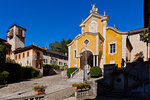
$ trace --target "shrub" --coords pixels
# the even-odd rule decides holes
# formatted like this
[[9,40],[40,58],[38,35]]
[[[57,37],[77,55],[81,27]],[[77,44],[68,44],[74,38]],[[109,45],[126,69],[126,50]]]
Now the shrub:
[[53,65],[49,65],[53,68],[56,69],[60,69],[60,66],[52,64]]
[[34,91],[42,91],[46,89],[48,87],[46,86],[36,86],[32,89],[34,89]]
[[9,72],[9,74],[8,79],[7,77],[8,82],[14,82],[22,80],[21,79],[21,68],[22,70],[21,65],[12,63],[5,63],[5,65],[3,69],[8,72]]
[[70,78],[71,74],[76,70],[78,69],[76,68],[68,68],[67,71],[67,77]]
[[8,58],[6,59],[6,63],[16,63],[15,60]]
[[38,76],[40,72],[41,71],[37,70],[31,66],[24,66],[26,67],[22,67],[22,78],[25,79],[29,79],[34,77],[38,77]]
[[90,88],[91,87],[90,84],[86,83],[79,83],[77,84],[72,84],[72,87],[77,87],[77,89]]
[[6,46],[1,44],[0,45],[0,64],[1,64],[5,63],[6,57]]
[[9,73],[10,72],[4,71],[0,73],[0,80],[6,79],[8,77]]
[[60,67],[61,70],[65,70],[68,69],[68,66],[64,66]]
[[90,71],[90,76],[94,78],[102,76],[102,71],[100,67],[95,66],[91,68]]
[[48,64],[44,64],[43,67],[43,75],[45,76],[49,75],[49,71],[52,67]]

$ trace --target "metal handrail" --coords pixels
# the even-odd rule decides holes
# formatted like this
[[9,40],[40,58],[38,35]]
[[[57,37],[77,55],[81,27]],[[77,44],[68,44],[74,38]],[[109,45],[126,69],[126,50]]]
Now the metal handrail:
[[74,78],[73,77],[79,70],[79,68],[72,73],[70,78]]

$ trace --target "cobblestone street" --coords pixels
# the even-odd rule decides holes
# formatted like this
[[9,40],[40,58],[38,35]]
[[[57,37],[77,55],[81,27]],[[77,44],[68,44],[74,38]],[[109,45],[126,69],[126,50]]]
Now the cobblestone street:
[[0,89],[0,100],[2,100],[12,98],[21,97],[25,96],[34,95],[35,93],[33,89],[34,86],[38,85],[42,85],[47,86],[46,93],[47,94],[57,91],[70,87],[71,87],[71,84],[73,84],[67,81],[68,80],[67,77],[66,77],[59,75],[55,75],[53,76],[49,76],[38,79],[36,79],[28,81],[24,81],[16,83],[10,84],[7,85],[9,86]]

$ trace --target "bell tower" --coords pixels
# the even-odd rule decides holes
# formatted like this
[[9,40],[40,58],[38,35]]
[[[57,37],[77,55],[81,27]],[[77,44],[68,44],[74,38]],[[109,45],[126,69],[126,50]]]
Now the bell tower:
[[12,51],[17,50],[15,49],[21,48],[25,46],[24,43],[25,45],[25,33],[26,29],[22,27],[15,24],[10,27],[9,28],[7,32],[7,39],[8,43],[12,45]]

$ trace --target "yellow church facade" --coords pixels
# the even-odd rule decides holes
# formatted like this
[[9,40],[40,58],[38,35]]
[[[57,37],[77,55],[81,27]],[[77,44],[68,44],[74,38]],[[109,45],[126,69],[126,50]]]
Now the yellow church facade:
[[69,53],[68,60],[68,64],[69,68],[75,67],[83,69],[85,65],[88,65],[90,67],[94,66],[98,66],[102,68],[104,64],[117,64],[119,68],[121,65],[122,59],[126,60],[127,58],[127,54],[128,50],[130,53],[130,46],[127,47],[127,36],[128,32],[123,32],[119,31],[114,27],[109,27],[107,24],[108,19],[109,21],[109,16],[103,15],[99,15],[97,7],[96,9],[94,4],[90,12],[89,16],[79,25],[81,28],[81,34],[78,34],[68,46],[68,55]]

